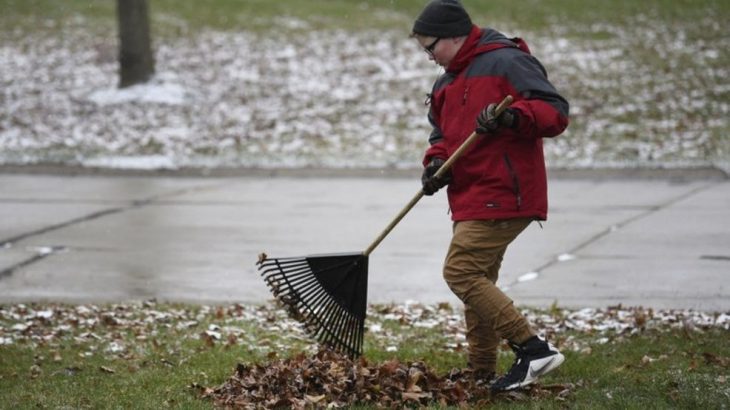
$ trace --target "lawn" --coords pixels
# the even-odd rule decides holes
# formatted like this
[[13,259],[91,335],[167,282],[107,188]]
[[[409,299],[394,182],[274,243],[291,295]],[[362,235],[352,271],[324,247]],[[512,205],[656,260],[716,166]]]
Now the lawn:
[[[305,369],[296,363],[316,358],[316,346],[306,337],[301,328],[274,305],[256,306],[241,305],[215,306],[168,304],[151,301],[101,305],[31,304],[21,305],[0,305],[0,390],[3,408],[211,408],[229,398],[222,394],[224,386],[235,383],[236,370],[261,366],[261,371],[286,384]],[[567,362],[532,389],[494,397],[487,395],[464,397],[462,404],[489,404],[497,408],[724,408],[730,397],[728,377],[730,362],[730,316],[726,314],[706,314],[689,311],[661,311],[618,307],[572,311],[556,308],[523,311],[566,354]],[[357,369],[414,368],[426,369],[441,379],[465,366],[462,312],[445,304],[435,306],[410,303],[402,305],[378,305],[369,307],[364,358]],[[441,406],[427,398],[406,400],[404,384],[387,400],[405,400],[408,405]],[[324,363],[328,371],[319,377],[336,377],[335,367],[347,368],[347,359],[334,357]],[[325,404],[335,399],[313,390],[297,399]],[[511,365],[512,355],[503,348],[499,364],[502,371]],[[357,403],[367,409],[386,399]],[[374,388],[366,383],[362,389]]]
[[[225,30],[279,30],[275,23],[281,17],[304,21],[318,28],[357,30],[372,28],[406,30],[427,0],[286,0],[274,2],[263,0],[203,0],[182,2],[173,0],[150,0],[153,24],[157,26],[186,26],[196,29],[207,28]],[[719,18],[730,13],[730,5],[720,0],[649,0],[642,2],[619,0],[613,2],[569,0],[529,0],[516,4],[464,0],[463,4],[471,13],[475,21],[490,21],[509,22],[535,30],[549,30],[558,27],[570,28],[598,24],[625,24],[632,16],[646,15],[670,24],[707,17],[709,12],[717,13]],[[45,26],[61,28],[79,18],[87,18],[99,25],[115,25],[115,2],[106,0],[69,0],[62,2],[50,0],[0,0],[3,13],[2,21],[4,29],[41,29]],[[586,34],[576,30],[577,35]]]
[[[342,167],[415,168],[426,145],[428,127],[422,102],[437,72],[407,34],[422,1],[258,0],[150,1],[157,75],[148,87],[122,92],[116,89],[117,73],[114,1],[0,0],[2,41],[0,112],[0,165],[45,163],[117,167],[137,161],[147,167]],[[563,135],[544,144],[550,168],[628,167],[716,167],[730,171],[730,90],[727,86],[730,40],[725,27],[730,17],[730,3],[719,1],[616,1],[534,0],[520,3],[465,2],[478,22],[524,38],[547,68],[552,81],[571,103],[571,125]]]

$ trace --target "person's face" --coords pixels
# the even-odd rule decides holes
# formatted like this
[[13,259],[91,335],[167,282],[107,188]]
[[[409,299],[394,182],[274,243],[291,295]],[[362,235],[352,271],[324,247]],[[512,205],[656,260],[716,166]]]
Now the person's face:
[[447,67],[458,51],[458,47],[455,47],[456,43],[454,38],[441,38],[435,37],[415,36],[420,46],[432,61],[441,66]]

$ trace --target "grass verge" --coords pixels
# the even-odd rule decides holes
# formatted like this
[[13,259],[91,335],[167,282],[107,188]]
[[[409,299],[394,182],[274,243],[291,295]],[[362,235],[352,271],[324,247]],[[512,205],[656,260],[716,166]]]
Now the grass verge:
[[[313,347],[296,323],[287,318],[284,311],[273,306],[226,306],[218,307],[140,302],[114,305],[0,305],[0,408],[162,408],[166,407],[211,408],[215,403],[200,397],[200,389],[192,386],[217,387],[233,375],[237,364],[267,363],[300,353],[313,354]],[[496,408],[660,408],[725,408],[729,400],[730,335],[728,315],[705,315],[689,312],[654,312],[650,310],[613,308],[600,311],[524,311],[566,353],[567,363],[541,381],[543,386],[570,386],[559,393],[537,396],[528,392],[494,398],[491,402]],[[373,364],[395,359],[401,362],[423,361],[438,374],[465,367],[462,318],[460,312],[445,306],[402,305],[370,307],[365,356]],[[501,353],[499,365],[502,371],[511,365],[512,355],[505,350]]]
[[[267,0],[200,0],[193,2],[181,2],[172,0],[149,1],[153,26],[161,34],[176,35],[181,28],[194,30],[205,28],[221,30],[278,31],[295,28],[314,29],[410,29],[410,25],[427,1],[423,0],[288,0],[272,2]],[[679,22],[700,19],[709,11],[719,16],[730,14],[730,4],[719,0],[650,0],[639,2],[628,0],[605,1],[555,0],[531,0],[520,2],[485,2],[474,0],[463,0],[464,4],[475,20],[485,24],[496,21],[511,22],[525,30],[540,31],[556,28],[569,29],[573,26],[591,25],[628,24],[630,16],[644,14],[669,22]],[[1,22],[5,30],[21,30],[62,29],[70,24],[88,23],[92,26],[106,26],[115,25],[115,2],[106,0],[0,0]],[[594,34],[600,38],[603,33],[599,26]],[[573,31],[584,36],[584,32]]]

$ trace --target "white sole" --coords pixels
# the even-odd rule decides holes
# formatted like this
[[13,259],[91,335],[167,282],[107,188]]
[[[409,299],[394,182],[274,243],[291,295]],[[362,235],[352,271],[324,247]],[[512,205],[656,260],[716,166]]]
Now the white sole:
[[558,352],[557,354],[543,358],[544,359],[533,360],[530,364],[525,380],[518,384],[517,387],[523,387],[533,383],[540,377],[546,374],[560,366],[565,361],[565,356]]

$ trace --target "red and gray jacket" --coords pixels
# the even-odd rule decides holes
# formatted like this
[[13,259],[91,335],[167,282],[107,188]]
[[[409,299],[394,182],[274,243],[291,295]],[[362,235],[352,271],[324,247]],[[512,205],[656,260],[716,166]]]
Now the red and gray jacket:
[[560,96],[548,80],[545,70],[538,60],[531,55],[525,43],[520,39],[509,39],[497,31],[474,26],[466,41],[442,76],[437,79],[432,90],[429,117],[433,130],[429,138],[430,146],[425,155],[424,166],[433,158],[447,159],[475,129],[477,116],[486,105],[499,102],[509,93],[516,101],[510,106],[518,111],[519,119],[515,129],[501,129],[496,135],[487,135],[475,142],[452,167],[453,180],[448,187],[448,197],[453,221],[526,217],[543,220],[547,219],[547,185],[542,138],[558,136],[568,125],[568,102]]

